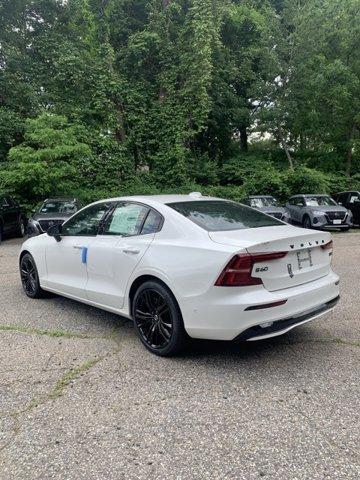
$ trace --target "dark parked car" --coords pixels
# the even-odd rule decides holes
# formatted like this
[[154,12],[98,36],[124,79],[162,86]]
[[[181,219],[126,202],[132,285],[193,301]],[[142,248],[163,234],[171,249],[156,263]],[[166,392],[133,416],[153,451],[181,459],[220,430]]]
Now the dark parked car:
[[297,195],[290,198],[285,206],[289,212],[291,223],[300,224],[305,228],[334,229],[348,230],[352,225],[352,215],[351,211],[336,203],[336,201],[327,195],[308,194],[310,195]]
[[34,212],[28,223],[28,236],[31,237],[44,233],[54,224],[61,224],[80,209],[82,207],[80,202],[75,198],[50,198],[45,200],[41,206]]
[[353,223],[360,226],[360,192],[356,191],[346,191],[348,192],[343,192],[333,195],[333,198],[337,201],[339,205],[341,205],[352,212],[353,218]]
[[21,237],[25,236],[27,222],[25,214],[19,205],[12,197],[8,195],[4,195],[0,194],[0,243],[4,236],[15,235]]
[[286,220],[287,212],[285,208],[281,206],[277,199],[275,197],[268,195],[255,195],[253,196],[249,196],[243,199],[242,203],[274,217],[279,219]]

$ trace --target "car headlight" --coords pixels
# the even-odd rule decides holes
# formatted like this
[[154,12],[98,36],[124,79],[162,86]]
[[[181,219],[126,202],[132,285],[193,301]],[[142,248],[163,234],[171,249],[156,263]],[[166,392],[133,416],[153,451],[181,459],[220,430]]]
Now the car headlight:
[[29,219],[28,224],[28,228],[31,229],[31,227],[34,231],[38,230],[41,231],[41,228],[39,222],[33,219]]
[[324,215],[325,213],[321,211],[313,211],[313,213],[312,211],[313,215],[318,216]]

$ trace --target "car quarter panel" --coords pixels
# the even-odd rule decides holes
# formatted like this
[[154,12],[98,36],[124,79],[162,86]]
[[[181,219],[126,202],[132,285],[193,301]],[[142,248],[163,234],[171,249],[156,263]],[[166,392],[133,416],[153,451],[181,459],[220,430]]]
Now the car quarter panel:
[[181,307],[184,298],[197,296],[203,293],[214,284],[222,269],[231,257],[240,248],[232,246],[216,244],[210,240],[207,232],[170,208],[166,207],[169,211],[161,231],[155,234],[154,240],[137,266],[129,280],[127,287],[127,295],[125,308],[129,313],[129,292],[134,281],[142,275],[151,275],[163,281],[172,291]]

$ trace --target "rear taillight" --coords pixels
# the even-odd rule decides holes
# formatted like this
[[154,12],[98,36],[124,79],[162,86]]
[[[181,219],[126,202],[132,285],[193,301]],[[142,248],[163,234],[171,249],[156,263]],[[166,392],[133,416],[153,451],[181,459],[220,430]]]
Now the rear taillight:
[[321,248],[326,251],[327,251],[330,258],[330,263],[332,263],[333,247],[333,242],[331,239],[330,241],[323,245],[321,245]]
[[331,239],[330,241],[323,245],[321,245],[321,248],[324,250],[332,250],[333,248],[333,242]]
[[262,279],[251,276],[254,264],[282,258],[286,256],[287,252],[273,252],[269,253],[237,254],[230,260],[223,270],[215,283],[215,286],[246,286],[262,284]]

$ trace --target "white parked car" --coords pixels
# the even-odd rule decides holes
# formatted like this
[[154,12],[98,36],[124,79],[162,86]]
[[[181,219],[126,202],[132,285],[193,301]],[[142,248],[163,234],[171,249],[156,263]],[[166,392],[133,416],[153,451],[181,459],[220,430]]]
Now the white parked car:
[[115,198],[94,203],[80,210],[62,225],[54,225],[45,234],[29,239],[23,244],[20,255],[20,274],[25,293],[32,298],[43,296],[47,290],[133,319],[140,339],[151,352],[161,355],[172,355],[182,348],[187,337],[224,340],[259,340],[282,334],[331,310],[339,299],[339,278],[331,269],[332,243],[330,233],[300,229],[246,206],[231,201],[207,197],[195,192],[189,195],[142,196]]

